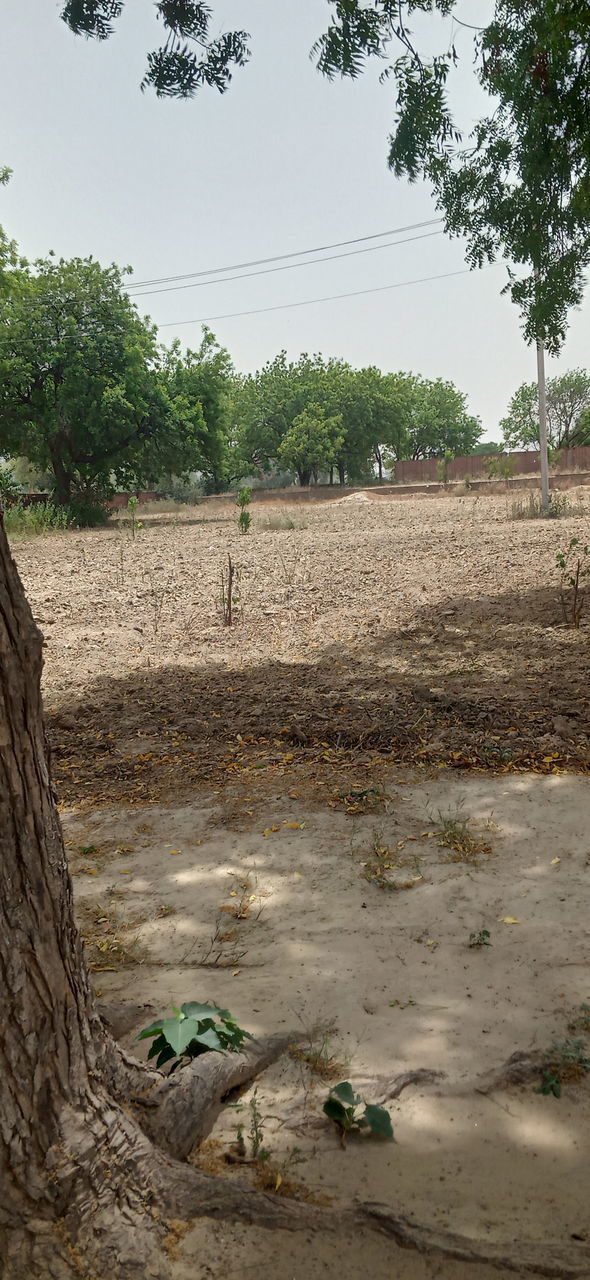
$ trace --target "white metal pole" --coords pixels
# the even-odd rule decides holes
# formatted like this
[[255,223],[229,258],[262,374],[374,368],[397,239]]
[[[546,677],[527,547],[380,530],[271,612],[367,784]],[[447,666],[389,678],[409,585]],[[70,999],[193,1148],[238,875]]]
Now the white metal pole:
[[538,394],[539,402],[539,433],[541,484],[541,503],[543,515],[548,516],[550,509],[547,419],[545,361],[545,346],[543,340],[537,340],[537,349]]

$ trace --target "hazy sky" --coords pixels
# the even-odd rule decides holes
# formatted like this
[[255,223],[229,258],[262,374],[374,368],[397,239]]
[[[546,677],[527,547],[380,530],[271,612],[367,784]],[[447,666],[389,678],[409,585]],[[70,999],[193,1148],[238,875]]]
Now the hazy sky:
[[[326,0],[215,0],[220,25],[244,27],[251,33],[252,62],[237,73],[225,97],[209,89],[191,103],[160,101],[139,91],[147,50],[157,45],[160,32],[150,0],[128,0],[114,36],[103,45],[73,37],[59,18],[59,0],[3,0],[0,21],[0,161],[15,171],[9,187],[0,191],[0,221],[27,255],[87,255],[133,267],[136,281],[202,270],[370,235],[436,217],[429,190],[393,179],[387,168],[387,139],[393,119],[392,88],[379,85],[376,65],[358,82],[327,84],[310,63],[309,50],[330,14]],[[303,350],[454,381],[468,395],[471,410],[481,416],[487,437],[497,436],[497,425],[517,384],[535,377],[535,356],[522,342],[516,309],[499,292],[506,278],[504,266],[368,295],[233,318],[215,317],[404,282],[464,269],[461,243],[439,235],[395,247],[246,280],[228,281],[140,298],[137,304],[161,326],[161,339],[198,345],[201,320],[206,319],[242,371],[254,370],[284,347],[293,358]],[[549,374],[588,363],[589,303],[572,316],[568,341],[558,361],[549,362]],[[457,102],[464,123],[473,119],[480,100],[472,76],[469,32],[459,29],[456,43],[467,52]],[[482,22],[490,9],[489,0],[465,0],[458,14],[467,21]],[[449,39],[452,25],[428,18],[428,36]]]

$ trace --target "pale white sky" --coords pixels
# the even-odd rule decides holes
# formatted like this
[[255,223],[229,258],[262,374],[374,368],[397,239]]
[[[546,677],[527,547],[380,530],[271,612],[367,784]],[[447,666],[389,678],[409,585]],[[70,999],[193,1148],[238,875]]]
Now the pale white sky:
[[[329,84],[318,75],[307,55],[330,14],[326,0],[222,0],[214,6],[220,25],[244,27],[251,33],[252,62],[235,77],[226,96],[207,89],[192,103],[167,102],[139,92],[147,50],[159,42],[151,0],[128,0],[114,37],[101,45],[72,36],[59,19],[60,0],[3,0],[0,22],[0,161],[15,171],[9,187],[0,191],[0,221],[27,255],[82,255],[133,266],[136,280],[200,270],[359,237],[435,217],[429,190],[393,179],[386,166],[387,140],[393,117],[392,88],[379,85],[376,65],[360,81]],[[292,358],[304,350],[366,364],[448,378],[465,391],[489,438],[499,435],[497,424],[519,382],[535,378],[535,354],[522,343],[516,309],[500,293],[506,269],[496,266],[484,272],[287,310],[208,321],[240,370],[252,371],[285,347]],[[198,345],[201,319],[360,290],[463,269],[462,245],[441,235],[376,252],[242,281],[229,281],[142,298],[138,303],[161,327],[162,340]],[[558,361],[549,361],[549,374],[588,363],[589,303],[572,316],[568,341]],[[472,76],[468,31],[458,31],[455,39],[467,53],[456,100],[463,122],[473,119],[480,101]],[[468,22],[485,21],[489,0],[465,0],[458,13]],[[428,17],[426,32],[437,43],[442,24]]]

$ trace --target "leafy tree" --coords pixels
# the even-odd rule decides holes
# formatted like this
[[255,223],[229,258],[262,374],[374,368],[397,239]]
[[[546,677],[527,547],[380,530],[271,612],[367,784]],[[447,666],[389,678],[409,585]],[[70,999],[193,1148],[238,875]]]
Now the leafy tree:
[[238,436],[239,448],[244,464],[263,471],[269,469],[277,457],[281,442],[295,419],[311,406],[325,404],[325,367],[321,357],[302,354],[297,362],[288,362],[286,352],[282,352],[255,374],[244,379],[237,397],[236,409],[239,419]]
[[230,354],[218,344],[212,332],[204,325],[201,343],[197,352],[189,350],[182,356],[180,343],[177,339],[164,355],[165,382],[172,399],[178,397],[186,403],[188,414],[191,418],[200,455],[194,467],[203,473],[206,492],[218,493],[223,491],[228,481],[228,441],[233,374]]
[[414,459],[462,456],[471,453],[483,431],[480,420],[468,413],[465,395],[456,389],[452,383],[439,379],[431,381],[410,374],[406,379],[408,412],[407,431],[409,442],[408,455]]
[[[385,66],[383,78],[394,82],[395,120],[388,159],[395,174],[429,180],[449,234],[466,236],[468,262],[475,267],[504,256],[512,273],[506,286],[522,313],[527,340],[544,340],[550,349],[557,349],[564,338],[568,310],[581,300],[590,252],[590,130],[590,61],[587,56],[588,16],[586,0],[496,0],[491,22],[469,33],[461,20],[443,33],[439,53],[422,52],[407,23],[417,13],[454,17],[459,0],[331,0],[331,21],[313,49],[320,71],[327,76],[360,76],[369,58],[394,59]],[[167,33],[164,45],[149,55],[145,82],[160,95],[191,97],[204,83],[226,90],[234,67],[243,65],[249,57],[246,32],[234,30],[212,38],[216,15],[206,0],[159,0],[155,7]],[[452,75],[461,58],[473,62],[478,83],[490,99],[490,113],[478,120],[465,141],[450,106]],[[124,0],[68,0],[61,14],[73,31],[105,40],[124,9]],[[458,31],[464,39],[472,36],[474,49],[459,44]]]
[[341,415],[327,418],[324,410],[316,406],[311,406],[296,417],[284,435],[277,452],[278,459],[281,464],[296,471],[300,485],[305,486],[310,484],[312,476],[317,479],[318,471],[327,469],[333,466],[343,442]]
[[[584,414],[590,407],[590,373],[581,369],[575,369],[547,381],[547,421],[549,446],[554,449],[567,448],[590,443],[590,432]],[[509,448],[539,448],[538,388],[536,384],[522,384],[512,398],[507,415],[500,423],[505,443]]]
[[34,466],[53,474],[56,500],[66,504],[79,492],[108,493],[113,482],[134,486],[150,482],[164,471],[181,472],[198,462],[198,431],[204,427],[200,413],[169,392],[161,369],[154,328],[142,320],[122,289],[120,273],[116,267],[102,268],[94,259],[48,260],[37,262],[34,272],[20,273],[17,286],[0,299],[0,453],[26,456]]
[[238,400],[240,420],[240,446],[244,464],[267,470],[280,455],[281,443],[297,417],[305,411],[320,407],[329,418],[341,418],[340,444],[334,460],[341,482],[357,483],[372,478],[375,462],[382,468],[382,450],[385,446],[401,457],[406,448],[407,391],[403,379],[394,375],[384,375],[374,367],[356,370],[343,361],[304,354],[295,362],[288,362],[284,351],[255,375],[244,380]]
[[482,441],[469,451],[472,456],[490,456],[496,454],[501,454],[504,450],[504,445],[500,443],[488,441]]

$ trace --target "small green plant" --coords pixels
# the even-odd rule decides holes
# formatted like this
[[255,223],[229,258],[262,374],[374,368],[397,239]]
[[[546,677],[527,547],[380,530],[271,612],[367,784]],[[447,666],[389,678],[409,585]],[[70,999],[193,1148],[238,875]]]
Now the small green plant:
[[489,479],[507,480],[513,478],[515,471],[515,460],[509,455],[497,455],[484,459],[484,466]]
[[438,845],[451,851],[448,856],[450,861],[475,862],[480,854],[492,854],[492,848],[488,842],[477,837],[471,829],[470,819],[462,816],[460,805],[454,810],[449,810],[446,814],[439,810],[438,815],[439,824],[433,833],[437,840]]
[[442,458],[437,461],[436,472],[438,481],[447,487],[449,482],[449,465],[452,460],[454,455],[449,451],[447,450]]
[[334,1038],[333,1034],[328,1028],[315,1037],[310,1037],[308,1043],[291,1048],[290,1055],[294,1060],[305,1064],[313,1075],[325,1080],[332,1079],[346,1069],[342,1062],[337,1059],[332,1049]]
[[541,1085],[534,1091],[546,1096],[552,1095],[557,1098],[561,1098],[561,1082],[559,1076],[549,1069],[544,1069],[542,1073],[542,1078]]
[[210,1051],[222,1052],[229,1051],[240,1052],[246,1040],[254,1039],[251,1035],[240,1027],[229,1011],[208,1003],[189,1002],[181,1005],[180,1009],[173,1008],[173,1017],[159,1019],[139,1033],[138,1040],[152,1038],[154,1042],[148,1052],[148,1060],[155,1057],[158,1069],[170,1062],[170,1074],[197,1056]]
[[585,1073],[590,1072],[590,1051],[583,1041],[568,1038],[562,1042],[553,1045],[543,1066],[541,1084],[536,1092],[545,1095],[553,1095],[558,1099],[561,1095],[561,1087],[563,1083],[575,1081],[581,1079]]
[[548,512],[543,511],[541,495],[531,492],[526,499],[520,498],[513,501],[510,508],[510,518],[515,520],[528,519],[559,518],[581,514],[585,514],[585,509],[582,503],[572,507],[565,493],[550,493]]
[[579,629],[582,615],[585,605],[585,590],[586,580],[590,574],[590,545],[581,543],[579,538],[572,538],[566,551],[557,553],[556,562],[561,572],[560,585],[560,596],[564,621],[575,629]]
[[352,790],[347,793],[340,793],[338,799],[344,803],[346,812],[351,815],[364,814],[379,808],[383,805],[385,798],[379,789],[371,787],[360,790]]
[[252,518],[251,514],[247,509],[252,500],[252,488],[245,486],[238,491],[236,498],[236,504],[239,508],[238,521],[238,526],[240,533],[247,534],[252,524]]
[[481,948],[485,946],[491,946],[490,937],[490,932],[486,929],[481,929],[481,930],[473,932],[469,935],[469,939],[468,946],[471,948]]
[[258,1103],[258,1090],[255,1089],[249,1102],[250,1122],[249,1134],[251,1154],[253,1161],[262,1162],[270,1158],[270,1151],[264,1148],[263,1144],[264,1136],[264,1117],[261,1112]]
[[582,1002],[576,1015],[568,1022],[568,1031],[574,1032],[590,1034],[590,1005]]
[[355,1094],[350,1082],[343,1082],[330,1089],[329,1095],[323,1106],[323,1113],[335,1123],[340,1132],[341,1144],[345,1146],[347,1136],[351,1133],[367,1130],[371,1135],[391,1139],[395,1138],[389,1113],[385,1108],[368,1103],[359,1095]]
[[131,496],[128,501],[127,509],[130,520],[132,538],[135,539],[137,531],[144,527],[143,526],[142,522],[137,519],[137,511],[139,503],[137,496]]

